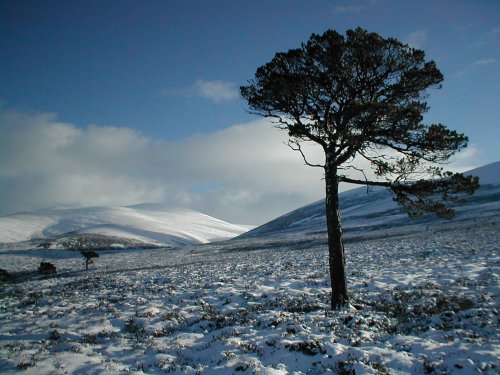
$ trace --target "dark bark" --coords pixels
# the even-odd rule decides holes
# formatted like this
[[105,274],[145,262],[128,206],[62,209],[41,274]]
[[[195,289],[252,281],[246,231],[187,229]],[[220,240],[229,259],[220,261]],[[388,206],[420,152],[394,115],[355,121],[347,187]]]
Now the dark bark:
[[337,166],[332,163],[327,161],[325,168],[326,194],[326,212],[328,236],[329,258],[330,277],[332,293],[331,304],[331,309],[336,310],[348,304],[349,299],[347,289],[344,249],[340,214],[339,197],[339,179],[337,173]]

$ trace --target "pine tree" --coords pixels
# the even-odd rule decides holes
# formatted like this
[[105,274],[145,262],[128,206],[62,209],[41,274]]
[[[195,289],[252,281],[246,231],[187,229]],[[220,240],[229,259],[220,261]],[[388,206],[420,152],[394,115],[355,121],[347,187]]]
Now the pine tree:
[[[392,38],[387,38],[359,28],[345,32],[345,36],[329,29],[322,35],[313,34],[300,48],[278,53],[270,62],[258,68],[253,79],[240,88],[241,95],[248,103],[250,112],[272,119],[280,129],[286,130],[290,137],[289,146],[300,153],[307,165],[323,168],[326,186],[326,205],[330,274],[332,293],[331,307],[336,310],[349,303],[346,278],[344,250],[339,207],[339,186],[340,182],[386,187],[395,194],[395,200],[403,206],[412,218],[428,212],[447,218],[453,217],[453,210],[447,206],[446,201],[455,200],[474,193],[479,185],[478,178],[457,173],[445,172],[439,165],[447,162],[454,154],[467,146],[467,137],[440,124],[423,125],[423,115],[429,108],[425,100],[428,88],[440,88],[443,78],[434,61],[426,61],[424,52],[410,47]],[[377,178],[372,180],[348,178],[344,172],[351,168],[357,169],[353,160],[367,159]],[[304,142],[314,142],[322,147],[325,157],[324,164],[311,164],[300,146]]]
[[98,258],[99,256],[99,254],[94,251],[81,251],[82,256],[86,259],[85,260],[86,270],[88,270],[88,266],[90,263],[94,263],[94,258]]

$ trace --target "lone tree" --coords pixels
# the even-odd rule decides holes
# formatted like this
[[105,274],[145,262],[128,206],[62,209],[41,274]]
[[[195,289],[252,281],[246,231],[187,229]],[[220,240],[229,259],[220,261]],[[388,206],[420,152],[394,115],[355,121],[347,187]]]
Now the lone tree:
[[81,251],[82,256],[86,259],[85,260],[86,270],[88,270],[88,266],[90,263],[94,263],[94,258],[98,258],[99,256],[99,254],[93,251]]
[[[324,169],[326,188],[326,210],[328,237],[330,274],[332,293],[331,307],[336,310],[349,303],[346,280],[344,251],[339,206],[339,182],[385,187],[395,192],[394,200],[403,205],[410,217],[417,217],[428,211],[448,219],[453,216],[453,210],[444,203],[472,194],[479,186],[478,178],[444,171],[437,165],[446,163],[454,153],[467,146],[467,137],[440,124],[422,124],[423,115],[429,108],[425,101],[427,88],[440,88],[443,77],[433,61],[425,61],[423,51],[412,48],[392,38],[387,38],[359,28],[346,31],[345,36],[329,29],[322,35],[313,34],[300,48],[278,53],[270,62],[258,68],[253,79],[239,89],[242,97],[247,100],[251,112],[274,120],[278,128],[288,131],[290,139],[288,145],[294,150],[299,151],[307,165]],[[350,168],[357,169],[353,162],[355,158],[368,160],[377,179],[354,179],[346,176],[345,171]],[[314,164],[308,161],[301,147],[302,142],[312,142],[322,147],[325,157],[324,164]]]

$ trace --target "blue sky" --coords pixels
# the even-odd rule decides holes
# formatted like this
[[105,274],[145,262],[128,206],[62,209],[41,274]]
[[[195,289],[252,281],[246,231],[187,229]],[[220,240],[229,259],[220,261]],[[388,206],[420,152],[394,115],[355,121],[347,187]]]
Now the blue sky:
[[[228,220],[257,224],[322,196],[321,175],[302,166],[300,157],[282,145],[278,137],[262,124],[262,120],[248,114],[244,101],[238,96],[238,87],[253,77],[256,69],[271,59],[276,52],[296,48],[314,32],[321,33],[329,28],[342,32],[358,26],[399,39],[425,51],[428,58],[435,60],[445,77],[443,89],[431,91],[428,122],[441,122],[468,135],[471,141],[470,149],[456,160],[456,169],[499,161],[500,35],[500,1],[395,1],[385,0],[334,1],[171,1],[0,1],[0,105],[4,148],[0,153],[0,161],[11,172],[0,172],[0,191],[6,199],[0,205],[0,213],[59,205],[132,204],[141,201],[165,201],[189,206]],[[245,174],[253,174],[256,180],[267,178],[272,186],[265,187],[249,179],[246,183],[235,181]],[[87,197],[88,179],[92,176],[104,187]],[[32,155],[25,149],[35,133],[40,141],[53,143],[45,148],[33,141]],[[68,190],[81,191],[80,196],[62,190],[61,181],[70,181]],[[200,152],[209,140],[213,148],[209,156]],[[63,168],[59,165],[70,153],[75,160]],[[233,154],[225,151],[229,140],[235,142]],[[128,169],[132,160],[146,172]],[[165,147],[178,150],[178,155],[165,155]],[[36,166],[41,157],[52,167]],[[290,165],[282,181],[276,177]],[[132,154],[139,143],[145,148]],[[311,185],[296,181],[306,178]],[[110,136],[109,144],[102,140]]]

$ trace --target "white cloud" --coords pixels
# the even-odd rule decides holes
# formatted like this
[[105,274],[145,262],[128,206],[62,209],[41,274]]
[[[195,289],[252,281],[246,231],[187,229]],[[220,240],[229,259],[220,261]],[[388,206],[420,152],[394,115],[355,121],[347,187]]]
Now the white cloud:
[[54,114],[40,114],[32,115],[13,112],[0,112],[0,131],[3,135],[0,139],[0,194],[3,198],[0,207],[1,212],[33,209],[59,205],[77,206],[82,205],[111,205],[160,199],[162,195],[162,187],[150,182],[144,175],[144,160],[142,154],[147,151],[147,146],[151,141],[130,129],[92,126],[82,130],[71,124],[58,122]]
[[428,33],[428,30],[424,29],[420,30],[417,30],[409,34],[403,39],[405,43],[414,48],[419,49],[423,47],[426,41]]
[[461,77],[466,75],[478,69],[482,69],[490,65],[498,63],[496,59],[481,59],[473,62],[463,69],[454,74],[456,75],[455,76]]
[[478,60],[473,63],[473,64],[477,66],[481,66],[488,65],[496,63],[496,59],[481,59],[483,60]]
[[[26,114],[10,111],[0,111],[0,197],[0,214],[57,206],[125,205],[143,202],[164,202],[187,206],[230,221],[257,224],[320,198],[323,193],[322,171],[304,166],[302,159],[283,144],[286,135],[264,120],[238,125],[207,135],[199,135],[177,141],[153,140],[131,129],[91,125],[81,130],[72,124],[59,122],[54,114]],[[319,150],[312,150],[321,157]]]
[[236,85],[230,82],[218,81],[210,81],[198,80],[193,87],[195,92],[199,95],[206,98],[213,100],[216,102],[227,101],[238,98],[239,94]]
[[162,93],[166,95],[180,96],[189,98],[194,97],[201,97],[212,100],[217,103],[225,101],[229,101],[239,97],[239,92],[237,86],[231,82],[215,80],[209,81],[199,79],[192,86],[182,89],[168,89],[162,90]]
[[481,164],[477,161],[481,159],[482,155],[481,149],[475,144],[470,144],[467,148],[457,153],[452,157],[451,161],[451,165],[444,169],[450,170],[454,172],[465,172],[481,166]]

